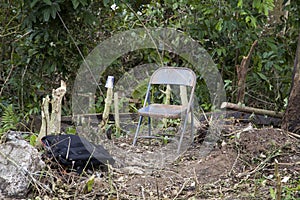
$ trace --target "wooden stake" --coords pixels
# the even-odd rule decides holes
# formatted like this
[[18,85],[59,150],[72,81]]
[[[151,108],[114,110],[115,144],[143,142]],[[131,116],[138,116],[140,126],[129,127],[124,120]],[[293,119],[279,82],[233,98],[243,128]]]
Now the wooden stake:
[[118,94],[116,91],[114,94],[114,104],[115,120],[116,132],[119,132],[120,130],[120,125],[119,110],[119,105]]
[[[186,86],[180,86],[180,96],[182,105],[187,106],[188,106],[188,103],[187,90]],[[188,118],[188,122],[192,121],[191,120],[191,115],[189,114]]]
[[[172,92],[170,85],[167,85],[166,91],[164,92],[166,96],[165,103],[166,105],[170,105],[171,99],[171,90]],[[164,127],[167,128],[167,120],[165,117],[163,120]]]
[[280,173],[279,175],[278,163],[277,159],[275,159],[275,172],[274,172],[276,179],[276,200],[281,200],[281,195],[282,189],[281,180]]
[[107,88],[107,92],[105,102],[105,106],[102,117],[102,121],[100,123],[100,129],[101,133],[105,133],[106,129],[106,126],[108,122],[110,110],[110,107],[112,103],[113,93],[113,85],[114,77],[112,76],[108,76],[107,81],[105,87]]

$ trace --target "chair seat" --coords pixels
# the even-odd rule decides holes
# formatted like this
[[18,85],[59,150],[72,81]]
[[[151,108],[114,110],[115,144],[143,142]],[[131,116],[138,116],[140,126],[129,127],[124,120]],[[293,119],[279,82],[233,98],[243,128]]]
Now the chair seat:
[[160,117],[174,119],[179,118],[187,109],[187,107],[182,105],[176,105],[158,104],[149,104],[151,105],[142,108],[138,110],[139,115],[151,117]]

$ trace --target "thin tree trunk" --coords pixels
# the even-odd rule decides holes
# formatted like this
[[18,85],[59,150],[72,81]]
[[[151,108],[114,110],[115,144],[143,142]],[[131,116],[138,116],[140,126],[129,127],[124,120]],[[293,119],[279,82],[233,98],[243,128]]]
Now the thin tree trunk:
[[300,108],[299,104],[300,100],[300,34],[299,34],[297,47],[295,59],[294,64],[294,68],[292,84],[287,108],[284,114],[284,116],[282,122],[282,128],[289,131],[296,133],[300,133]]
[[257,43],[257,39],[252,45],[250,50],[249,51],[248,55],[243,57],[241,64],[242,65],[236,65],[237,76],[238,80],[237,87],[238,87],[237,92],[237,102],[243,103],[244,102],[246,78],[248,70],[249,70],[250,60],[255,47],[256,47],[258,42]]

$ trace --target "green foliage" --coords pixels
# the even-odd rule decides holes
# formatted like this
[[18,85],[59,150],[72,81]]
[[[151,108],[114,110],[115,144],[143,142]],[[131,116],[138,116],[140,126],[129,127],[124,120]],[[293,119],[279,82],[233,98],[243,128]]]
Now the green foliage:
[[29,139],[29,143],[33,146],[36,146],[37,140],[37,136],[34,134],[32,134]]
[[[296,180],[292,180],[288,182],[291,182],[286,186],[284,185],[282,188],[281,199],[284,200],[297,200],[299,199],[300,185],[300,179]],[[270,195],[272,200],[279,199],[277,198],[276,197],[276,189],[270,187]],[[284,183],[286,184],[288,183]]]
[[19,117],[17,113],[15,111],[12,104],[11,104],[6,107],[2,105],[4,104],[0,104],[1,108],[2,106],[3,112],[1,117],[0,128],[0,133],[4,133],[10,130],[16,130],[19,122]]
[[93,176],[90,176],[88,180],[87,180],[83,190],[85,194],[86,193],[90,193],[92,190],[94,185],[95,175],[91,175]]
[[[0,98],[3,103],[16,105],[19,109],[23,116],[40,113],[40,107],[41,99],[59,85],[59,79],[65,79],[71,91],[77,71],[83,59],[80,54],[85,56],[99,43],[115,33],[141,27],[168,27],[183,31],[201,44],[213,58],[222,74],[223,80],[227,80],[226,87],[228,101],[235,101],[236,84],[237,80],[235,68],[247,54],[254,40],[258,40],[258,44],[251,59],[250,68],[247,78],[246,99],[246,105],[278,110],[282,110],[289,93],[294,55],[296,47],[296,39],[299,32],[299,6],[296,1],[291,1],[290,5],[283,8],[290,13],[288,19],[278,15],[278,20],[273,22],[270,18],[273,8],[280,7],[274,5],[274,0],[204,1],[199,2],[194,0],[139,1],[61,0],[22,0],[1,3],[1,9],[0,18],[2,22],[0,31],[1,39],[0,47],[1,51],[0,60],[0,84],[4,88]],[[183,59],[169,52],[158,52],[152,49],[147,49],[128,53],[115,61],[111,67],[116,75],[116,80],[127,71],[135,66],[146,63],[162,63],[174,66],[185,66],[189,64]],[[209,109],[210,98],[204,81],[199,78],[196,91],[196,95],[202,98],[200,104]],[[64,102],[64,114],[70,114],[71,102],[67,93],[67,102]],[[96,102],[96,111],[100,113],[103,109],[103,98],[99,98]],[[7,84],[2,83],[8,77]],[[142,96],[136,92],[136,96]]]
[[67,127],[66,132],[66,134],[71,134],[75,135],[76,133],[76,128],[72,127]]

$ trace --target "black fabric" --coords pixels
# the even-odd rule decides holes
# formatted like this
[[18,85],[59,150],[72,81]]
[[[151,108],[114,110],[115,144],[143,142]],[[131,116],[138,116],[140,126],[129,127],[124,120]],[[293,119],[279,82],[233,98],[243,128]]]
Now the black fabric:
[[50,135],[42,138],[42,142],[47,151],[47,155],[50,157],[55,157],[60,164],[68,167],[72,167],[74,169],[80,174],[84,168],[89,169],[95,169],[99,168],[105,171],[107,170],[107,164],[113,165],[115,161],[105,149],[100,145],[96,145],[88,141],[84,138],[76,135]]

